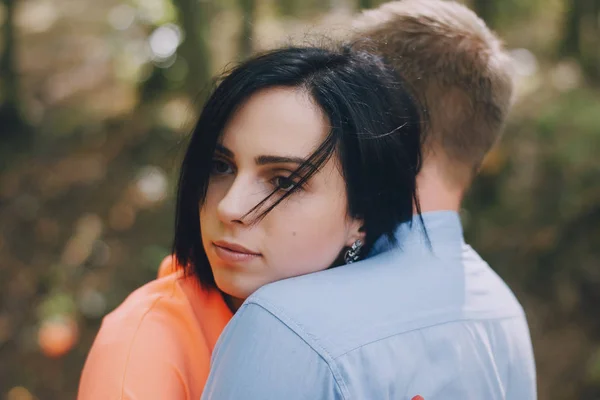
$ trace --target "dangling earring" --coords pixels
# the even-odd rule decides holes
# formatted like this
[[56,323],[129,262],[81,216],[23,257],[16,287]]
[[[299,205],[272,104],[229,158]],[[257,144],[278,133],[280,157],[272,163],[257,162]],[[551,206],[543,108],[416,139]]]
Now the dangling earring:
[[361,240],[356,240],[352,245],[350,249],[347,250],[344,256],[344,259],[346,264],[350,264],[358,260],[360,253],[363,244]]

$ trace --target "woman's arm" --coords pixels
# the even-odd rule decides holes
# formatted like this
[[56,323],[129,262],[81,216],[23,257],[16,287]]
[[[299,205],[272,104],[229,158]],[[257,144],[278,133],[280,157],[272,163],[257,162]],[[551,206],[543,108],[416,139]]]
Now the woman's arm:
[[120,306],[105,318],[101,328],[92,346],[81,376],[78,400],[90,400],[187,399],[190,393],[186,380],[181,376],[185,368],[185,352],[182,348],[183,336],[182,317],[177,314],[178,307],[172,295],[172,287],[167,283],[154,281],[135,292]]
[[81,377],[78,396],[78,400],[131,400],[188,399],[187,389],[176,367],[169,359],[169,353],[161,344],[161,335],[157,334],[151,341],[149,335],[143,332],[129,345],[112,334],[118,332],[106,332],[101,330],[89,354]]

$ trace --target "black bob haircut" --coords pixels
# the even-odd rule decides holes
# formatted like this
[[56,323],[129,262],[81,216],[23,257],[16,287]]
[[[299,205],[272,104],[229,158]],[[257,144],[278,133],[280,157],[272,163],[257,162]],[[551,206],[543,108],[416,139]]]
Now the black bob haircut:
[[248,212],[256,223],[306,182],[332,157],[337,157],[346,186],[349,215],[364,220],[365,244],[362,254],[366,254],[376,239],[385,234],[391,241],[397,224],[412,220],[413,210],[420,211],[416,190],[416,178],[421,162],[421,123],[417,106],[400,79],[379,56],[354,50],[351,45],[336,49],[328,49],[312,47],[290,47],[267,52],[249,59],[231,70],[216,87],[206,102],[193,132],[181,167],[178,186],[173,253],[178,264],[184,267],[186,273],[193,273],[204,287],[215,287],[215,281],[202,243],[199,210],[205,199],[215,150],[226,125],[240,106],[254,94],[267,88],[288,87],[305,91],[328,119],[330,126],[327,136],[307,160],[295,172],[300,178],[295,187],[281,195],[277,189]]

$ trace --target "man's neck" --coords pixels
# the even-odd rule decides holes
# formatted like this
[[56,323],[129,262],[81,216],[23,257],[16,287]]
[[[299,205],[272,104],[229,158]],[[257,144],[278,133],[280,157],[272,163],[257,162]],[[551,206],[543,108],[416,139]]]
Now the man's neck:
[[464,193],[464,188],[460,187],[451,181],[441,173],[440,167],[430,160],[429,162],[425,162],[417,178],[417,191],[421,212],[442,211],[459,211]]

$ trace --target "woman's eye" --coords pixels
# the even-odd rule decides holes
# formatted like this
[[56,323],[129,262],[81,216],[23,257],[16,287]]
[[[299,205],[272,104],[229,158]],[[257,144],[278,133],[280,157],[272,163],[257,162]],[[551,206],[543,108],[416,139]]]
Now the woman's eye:
[[233,172],[231,167],[228,163],[221,160],[213,160],[212,164],[211,171],[214,174],[229,174]]
[[296,184],[293,180],[287,177],[279,176],[274,178],[274,183],[276,187],[280,190],[285,191],[289,191],[295,188]]

